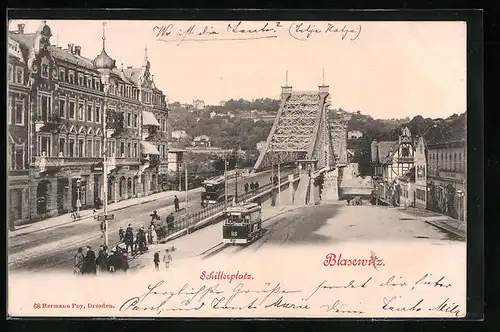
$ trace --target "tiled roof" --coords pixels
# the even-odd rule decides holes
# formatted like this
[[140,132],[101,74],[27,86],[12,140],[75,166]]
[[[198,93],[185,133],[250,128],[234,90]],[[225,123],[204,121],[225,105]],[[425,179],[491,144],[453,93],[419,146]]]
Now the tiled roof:
[[14,40],[20,43],[20,44],[21,51],[26,62],[28,58],[30,53],[34,46],[35,37],[35,33],[25,34],[21,34],[13,33],[9,32],[9,36]]
[[53,46],[49,47],[51,54],[54,58],[85,68],[89,70],[96,71],[95,67],[92,60],[88,58],[81,56],[82,55],[73,54],[61,48]]
[[129,81],[133,82],[134,84],[138,85],[138,81],[142,70],[142,68],[124,68],[123,70],[125,75]]

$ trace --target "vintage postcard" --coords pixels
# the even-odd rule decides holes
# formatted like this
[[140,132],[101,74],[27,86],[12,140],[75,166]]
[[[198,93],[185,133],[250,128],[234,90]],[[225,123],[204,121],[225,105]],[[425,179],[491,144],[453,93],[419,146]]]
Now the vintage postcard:
[[9,20],[8,43],[8,313],[10,317],[225,317],[244,318],[465,318],[467,311],[467,22],[455,21],[260,21],[26,20]]

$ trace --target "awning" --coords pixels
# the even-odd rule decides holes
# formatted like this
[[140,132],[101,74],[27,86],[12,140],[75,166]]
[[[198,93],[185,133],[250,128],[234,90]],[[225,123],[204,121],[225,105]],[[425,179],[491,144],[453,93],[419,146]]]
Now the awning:
[[145,125],[160,126],[159,122],[157,120],[152,112],[144,111],[142,111],[143,123],[141,124]]
[[149,142],[145,141],[141,141],[142,151],[143,154],[155,155],[159,155],[160,154],[156,146],[155,146]]

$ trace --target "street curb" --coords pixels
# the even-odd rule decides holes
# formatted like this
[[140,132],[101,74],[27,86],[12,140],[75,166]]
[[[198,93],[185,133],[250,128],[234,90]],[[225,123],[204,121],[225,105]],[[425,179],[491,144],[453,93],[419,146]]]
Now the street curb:
[[436,223],[432,221],[424,219],[421,219],[425,222],[444,231],[451,233],[463,240],[467,239],[466,238],[466,233],[459,233],[455,228],[451,227],[447,227],[442,224]]

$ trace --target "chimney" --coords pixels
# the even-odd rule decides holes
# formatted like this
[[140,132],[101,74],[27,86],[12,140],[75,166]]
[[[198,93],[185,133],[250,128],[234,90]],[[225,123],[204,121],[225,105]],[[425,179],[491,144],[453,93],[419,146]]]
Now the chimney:
[[73,43],[69,43],[68,46],[68,51],[73,54],[74,50],[74,45]]
[[74,54],[79,55],[80,57],[81,53],[81,46],[75,46],[74,49]]
[[18,27],[17,33],[20,34],[24,34],[24,32],[25,24],[19,24],[17,25]]

